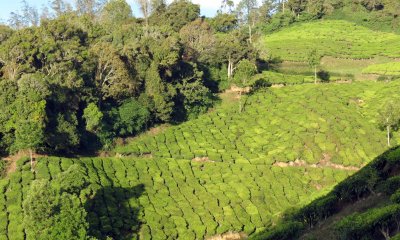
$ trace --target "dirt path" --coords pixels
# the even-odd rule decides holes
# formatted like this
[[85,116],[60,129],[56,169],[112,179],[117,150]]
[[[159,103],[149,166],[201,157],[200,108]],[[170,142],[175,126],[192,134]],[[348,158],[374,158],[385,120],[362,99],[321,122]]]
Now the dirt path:
[[331,162],[331,158],[328,154],[324,154],[324,158],[319,161],[318,163],[314,164],[310,164],[303,160],[298,159],[294,161],[288,162],[276,162],[272,165],[274,166],[283,167],[302,167],[321,168],[330,168],[343,170],[350,171],[357,171],[361,169],[361,167],[351,166],[345,166],[340,164],[336,164]]
[[211,237],[207,237],[206,240],[240,240],[247,239],[247,238],[246,234],[242,233],[241,233],[230,232],[219,235],[216,235]]
[[[9,174],[14,173],[17,169],[17,161],[22,158],[25,157],[29,157],[29,153],[23,152],[19,152],[19,153],[3,158],[3,160],[7,162],[7,166],[5,172],[6,176],[9,176]],[[36,164],[36,159],[42,157],[47,157],[47,155],[35,154],[33,154],[33,160],[34,158],[33,165],[34,167]]]

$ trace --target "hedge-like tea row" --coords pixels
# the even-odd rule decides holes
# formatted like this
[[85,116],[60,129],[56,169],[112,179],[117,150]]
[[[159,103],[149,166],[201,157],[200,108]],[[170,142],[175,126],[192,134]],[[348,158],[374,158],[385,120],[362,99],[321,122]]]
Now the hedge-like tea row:
[[261,39],[258,44],[260,48],[267,52],[273,57],[278,57],[283,60],[296,61],[306,61],[310,50],[315,48],[324,56],[329,56],[341,58],[360,59],[372,58],[376,56],[400,57],[400,36],[392,33],[380,32],[374,31],[364,27],[359,26],[353,23],[341,20],[324,20],[296,25],[266,36]]
[[350,172],[338,170],[307,168],[283,168],[248,164],[198,163],[183,160],[163,159],[141,159],[125,158],[121,159],[101,158],[69,159],[59,158],[43,158],[38,161],[35,175],[29,170],[29,162],[20,162],[18,170],[7,179],[0,180],[0,206],[3,210],[0,216],[0,239],[24,239],[23,213],[21,205],[32,179],[53,179],[56,175],[75,163],[83,164],[90,182],[89,187],[81,191],[80,198],[84,205],[88,207],[88,220],[91,226],[90,232],[93,236],[101,238],[111,236],[121,240],[124,233],[136,228],[142,223],[138,233],[142,239],[202,239],[207,236],[233,231],[243,231],[249,234],[270,225],[278,216],[288,208],[306,203],[320,195],[319,186],[328,189],[348,176]]
[[[170,128],[163,133],[153,136],[143,136],[124,146],[117,147],[116,151],[125,155],[137,155],[150,154],[155,157],[182,159],[206,158],[210,161],[232,163],[249,163],[257,165],[270,165],[276,162],[288,162],[300,159],[309,164],[315,164],[322,161],[349,166],[362,166],[385,150],[385,132],[380,129],[377,123],[377,112],[385,102],[391,98],[399,95],[400,83],[396,82],[387,83],[363,82],[358,82],[351,84],[312,84],[292,86],[276,89],[246,97],[242,102],[246,102],[244,112],[238,114],[235,106],[231,105],[202,116],[198,119]],[[394,141],[398,138],[396,132]]]
[[362,72],[368,74],[391,75],[389,76],[399,76],[400,74],[400,62],[389,62],[391,63],[377,64],[371,65],[364,69],[363,70]]

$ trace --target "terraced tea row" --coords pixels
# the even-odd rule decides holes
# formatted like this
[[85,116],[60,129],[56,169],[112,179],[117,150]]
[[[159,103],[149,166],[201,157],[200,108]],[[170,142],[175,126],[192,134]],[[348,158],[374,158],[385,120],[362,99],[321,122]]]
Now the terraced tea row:
[[266,36],[260,39],[258,47],[268,53],[269,56],[281,58],[282,60],[295,61],[306,61],[310,50],[315,48],[324,56],[329,56],[341,58],[361,59],[370,58],[377,56],[400,57],[400,36],[392,33],[378,32],[357,25],[346,21],[338,20],[326,20],[300,24]]
[[371,65],[364,69],[363,68],[363,73],[370,74],[389,75],[395,76],[399,76],[400,74],[400,62],[389,62],[391,63],[377,64]]
[[284,168],[243,164],[207,163],[195,163],[190,161],[167,159],[114,159],[108,158],[76,159],[45,158],[38,161],[35,173],[31,173],[29,163],[19,162],[18,171],[12,174],[9,179],[0,179],[0,206],[2,210],[0,217],[0,239],[25,239],[22,204],[32,179],[52,179],[73,164],[82,164],[86,170],[91,185],[81,191],[80,198],[87,211],[91,235],[104,240],[107,235],[119,239],[124,239],[124,234],[135,230],[142,223],[138,233],[142,239],[202,239],[206,236],[232,231],[243,231],[249,234],[270,225],[281,213],[290,207],[304,204],[321,195],[320,187],[327,191],[336,183],[347,177],[352,172],[329,169],[301,168]]
[[[143,136],[136,139],[125,146],[117,147],[117,152],[124,155],[149,155],[155,157],[182,159],[190,160],[199,158],[210,161],[232,163],[249,163],[259,165],[270,165],[276,162],[290,162],[298,159],[310,164],[315,164],[322,161],[349,166],[360,166],[366,163],[385,150],[385,133],[380,130],[376,122],[378,109],[389,99],[399,95],[399,82],[385,83],[364,82],[351,84],[328,84],[287,87],[253,95],[245,99],[246,104],[244,112],[240,114],[230,105],[224,108],[203,116],[196,120],[173,127],[155,136]],[[398,134],[393,137],[397,138]]]
[[[308,83],[312,83],[316,82],[314,76],[298,75],[289,74],[285,74],[277,72],[267,71],[263,71],[263,72],[254,76],[251,80],[251,82],[255,82],[259,80],[264,80],[271,84],[291,85]],[[348,80],[348,79],[341,77],[333,76],[329,76],[329,79],[324,80],[330,82],[343,81]],[[318,82],[322,81],[318,77]]]

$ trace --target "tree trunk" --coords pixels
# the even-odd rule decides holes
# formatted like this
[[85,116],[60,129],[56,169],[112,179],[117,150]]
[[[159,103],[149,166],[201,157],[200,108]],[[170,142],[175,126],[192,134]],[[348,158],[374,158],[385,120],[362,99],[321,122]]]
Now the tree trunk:
[[385,229],[385,227],[381,227],[380,230],[380,231],[384,237],[385,239],[386,240],[390,240],[389,228],[388,230],[387,226]]
[[33,172],[34,171],[33,166],[33,154],[32,149],[29,149],[30,155],[30,159],[31,171]]
[[233,63],[230,57],[229,56],[228,63],[228,80],[230,80],[233,76],[234,67],[233,69]]
[[227,69],[228,81],[231,77],[231,61],[229,57],[228,64],[228,71]]
[[242,105],[241,100],[242,102],[241,98],[242,94],[242,90],[240,90],[239,93],[239,113],[243,112],[242,111]]
[[315,65],[314,70],[314,77],[315,79],[314,78],[315,82],[313,83],[317,84],[317,68]]
[[385,128],[387,128],[387,141],[388,147],[392,146],[390,144],[390,126],[389,125]]
[[248,25],[249,29],[249,43],[252,44],[252,28],[250,23],[250,21]]
[[283,12],[284,14],[285,12],[285,0],[282,0],[282,4],[283,8],[282,6]]

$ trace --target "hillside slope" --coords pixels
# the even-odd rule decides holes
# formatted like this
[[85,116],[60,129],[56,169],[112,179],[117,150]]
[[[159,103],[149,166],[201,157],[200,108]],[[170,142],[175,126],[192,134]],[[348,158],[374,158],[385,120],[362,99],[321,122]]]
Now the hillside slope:
[[[349,84],[309,84],[273,89],[248,96],[244,112],[237,113],[238,101],[233,101],[195,120],[171,127],[156,135],[144,135],[117,149],[120,157],[110,158],[67,158],[45,157],[37,159],[35,171],[31,173],[29,162],[22,160],[18,162],[16,171],[0,182],[0,239],[23,239],[25,235],[22,206],[31,182],[36,179],[54,180],[58,174],[67,170],[74,163],[83,167],[88,178],[87,186],[80,191],[79,197],[88,214],[89,234],[100,239],[110,236],[116,239],[134,239],[137,235],[144,239],[199,239],[232,231],[250,234],[262,231],[278,222],[283,213],[292,208],[299,208],[321,196],[385,150],[385,133],[378,128],[376,122],[376,111],[387,100],[399,94],[400,82],[384,83],[364,82]],[[398,141],[398,134],[393,141]]]
[[377,110],[389,99],[398,95],[398,91],[400,86],[398,82],[385,83],[365,82],[350,84],[323,84],[319,85],[309,84],[286,87],[252,95],[246,101],[245,112],[238,114],[238,102],[217,110],[198,119],[170,128],[164,132],[155,136],[142,136],[127,144],[116,149],[121,155],[151,155],[155,157],[182,159],[206,158],[212,161],[231,163],[249,163],[259,165],[270,165],[276,162],[282,162],[286,163],[300,159],[309,164],[317,164],[322,159],[328,159],[333,163],[359,167],[365,164],[385,150],[385,134],[379,128],[377,121]]
[[400,56],[400,36],[392,33],[379,32],[368,29],[346,21],[338,20],[324,20],[305,23],[286,28],[273,34],[262,37],[259,42],[259,47],[263,49],[269,54],[274,57],[279,57],[283,60],[294,61],[306,61],[308,52],[315,47],[320,51],[322,55],[340,58],[361,59],[372,58],[378,56],[384,56],[396,58]]
[[280,223],[266,231],[254,235],[249,239],[264,239],[262,240],[273,239],[326,239],[389,239],[394,236],[399,237],[400,201],[400,178],[399,174],[400,164],[400,148],[397,147],[386,152],[378,157],[368,165],[352,176],[335,186],[333,190],[325,196],[318,199],[306,206],[298,210],[288,213],[287,217]]

